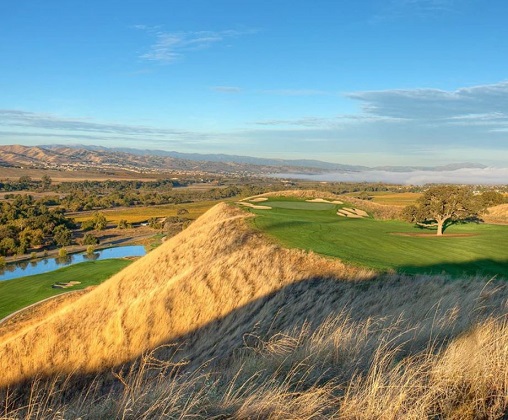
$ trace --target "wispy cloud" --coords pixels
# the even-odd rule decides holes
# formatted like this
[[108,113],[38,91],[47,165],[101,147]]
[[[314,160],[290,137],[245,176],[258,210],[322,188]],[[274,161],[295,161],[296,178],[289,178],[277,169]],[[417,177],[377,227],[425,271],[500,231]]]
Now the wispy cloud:
[[145,53],[141,54],[140,58],[144,60],[166,64],[171,63],[181,58],[186,54],[190,52],[205,49],[222,42],[228,39],[255,32],[251,31],[225,30],[221,31],[198,31],[176,32],[169,32],[163,31],[158,27],[150,27],[143,25],[136,25],[134,29],[143,30],[156,39]]
[[[306,157],[319,155],[321,159],[371,165],[383,164],[422,165],[469,161],[505,167],[508,160],[508,81],[494,84],[468,87],[448,91],[437,89],[404,89],[352,92],[344,95],[362,106],[362,110],[355,114],[329,115],[307,115],[284,118],[272,111],[259,119],[233,129],[221,129],[216,126],[206,131],[181,130],[172,128],[102,122],[85,118],[65,118],[55,115],[16,110],[0,110],[0,142],[12,143],[14,139],[30,138],[33,143],[46,144],[66,137],[100,144],[132,141],[147,147],[167,149],[173,147],[181,151],[224,152],[235,154]],[[226,94],[239,93],[236,86],[215,86],[210,88]]]
[[215,92],[231,94],[236,94],[242,92],[242,90],[240,87],[232,86],[213,86],[209,88]]
[[18,135],[26,137],[57,137],[76,138],[90,140],[98,140],[106,138],[119,140],[126,139],[138,141],[143,140],[194,142],[206,141],[207,135],[205,134],[180,130],[121,124],[96,122],[84,119],[72,118],[65,118],[50,114],[30,112],[18,110],[0,110],[0,127],[8,128],[0,133],[4,136],[14,137]]
[[447,120],[453,123],[461,122],[469,124],[480,121],[484,123],[489,122],[493,124],[505,124],[508,120],[508,82],[501,82],[496,84],[476,86],[449,91],[434,89],[425,89],[370,91],[348,93],[347,97],[362,102],[362,107],[365,113],[372,115],[417,120],[430,120],[441,123]]
[[333,128],[337,129],[343,127],[353,124],[362,124],[380,122],[398,122],[402,120],[401,118],[395,118],[363,114],[357,115],[352,114],[350,115],[340,115],[333,117],[306,117],[294,119],[274,119],[255,121],[253,124],[263,126],[295,126],[308,127],[329,128]]

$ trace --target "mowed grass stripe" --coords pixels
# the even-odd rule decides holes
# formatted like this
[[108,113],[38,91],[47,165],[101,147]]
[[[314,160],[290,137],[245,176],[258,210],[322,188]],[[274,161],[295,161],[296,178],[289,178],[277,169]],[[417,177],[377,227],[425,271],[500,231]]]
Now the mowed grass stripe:
[[[268,234],[285,246],[306,249],[325,255],[339,258],[343,261],[384,271],[392,270],[409,273],[440,273],[445,272],[454,276],[469,274],[496,275],[508,278],[508,226],[480,224],[471,224],[455,225],[447,229],[444,236],[439,238],[427,231],[401,221],[384,221],[369,219],[348,219],[337,216],[335,206],[333,210],[305,210],[289,204],[285,208],[275,207],[270,210],[248,210],[258,215],[252,221],[255,227]],[[429,237],[407,236],[398,236],[397,233],[416,234],[429,233]],[[472,236],[453,237],[452,234],[467,234]],[[307,206],[321,203],[299,202]],[[263,203],[271,207],[271,200]]]
[[[107,260],[85,262],[71,266],[62,268],[56,271],[4,281],[0,281],[0,319],[18,310],[47,298],[71,291],[83,289],[93,285],[98,285],[130,264],[132,260],[116,259],[109,259]],[[82,283],[67,289],[54,289],[50,286],[57,282],[69,282],[72,281],[78,281]]]

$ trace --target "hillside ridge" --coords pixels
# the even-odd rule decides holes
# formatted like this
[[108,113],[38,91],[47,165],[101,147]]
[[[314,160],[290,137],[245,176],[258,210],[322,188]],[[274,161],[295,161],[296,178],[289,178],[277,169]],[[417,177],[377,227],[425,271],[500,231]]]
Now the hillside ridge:
[[227,315],[232,310],[296,282],[317,276],[354,281],[373,277],[372,271],[345,267],[342,263],[300,251],[284,249],[269,243],[242,223],[248,215],[240,210],[225,204],[218,204],[201,217],[188,228],[79,299],[43,320],[35,320],[20,331],[4,336],[0,344],[0,362],[10,364],[10,369],[0,380],[0,386],[36,374],[49,374],[67,370],[97,371],[131,360],[144,352],[203,326],[210,321]]

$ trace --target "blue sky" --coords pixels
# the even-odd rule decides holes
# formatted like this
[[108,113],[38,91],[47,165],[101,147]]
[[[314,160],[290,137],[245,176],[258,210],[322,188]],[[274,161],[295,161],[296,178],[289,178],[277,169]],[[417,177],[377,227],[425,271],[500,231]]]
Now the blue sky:
[[442,164],[469,161],[500,167],[508,166],[508,5],[505,1],[455,0],[255,0],[101,0],[74,1],[62,0],[1,0],[0,7],[0,144],[89,144],[208,153],[223,153],[282,158],[311,158],[343,163],[370,165]]

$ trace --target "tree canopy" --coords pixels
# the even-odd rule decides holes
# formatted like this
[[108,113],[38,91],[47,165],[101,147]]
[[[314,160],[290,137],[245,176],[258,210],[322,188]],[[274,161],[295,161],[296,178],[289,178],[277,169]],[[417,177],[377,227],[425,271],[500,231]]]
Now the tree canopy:
[[417,200],[416,204],[405,208],[403,214],[405,219],[422,227],[437,227],[437,235],[443,235],[444,230],[451,224],[459,222],[477,221],[481,212],[485,210],[485,204],[481,197],[474,194],[470,187],[456,186],[434,186],[425,191],[422,197]]

